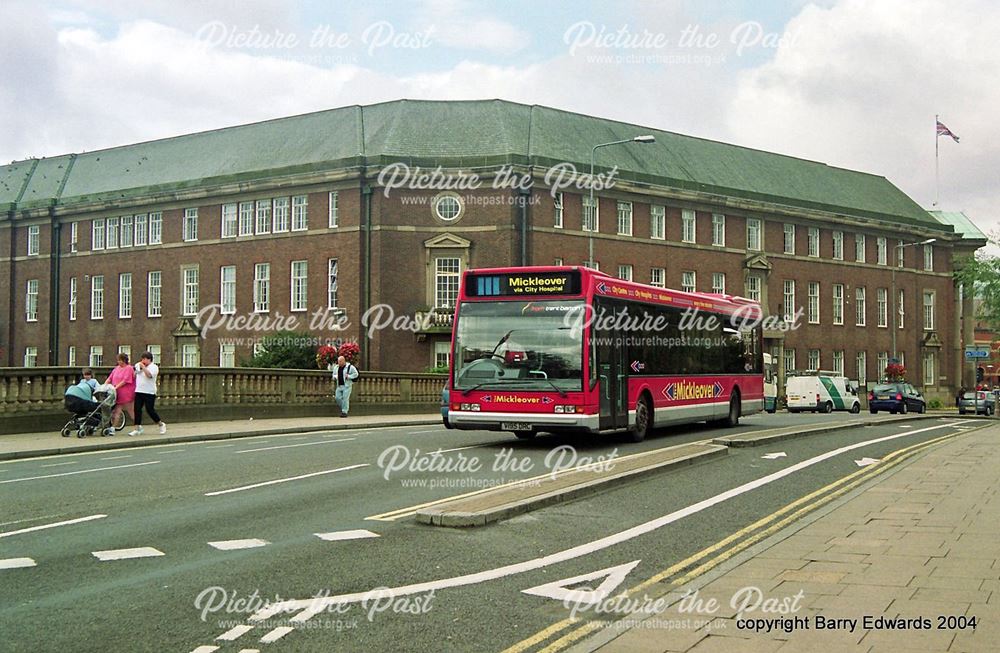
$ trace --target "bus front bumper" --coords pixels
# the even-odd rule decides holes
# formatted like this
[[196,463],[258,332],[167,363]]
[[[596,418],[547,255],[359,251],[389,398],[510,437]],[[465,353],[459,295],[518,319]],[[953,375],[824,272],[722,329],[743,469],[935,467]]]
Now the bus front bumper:
[[535,431],[585,430],[595,432],[599,431],[599,415],[595,414],[516,413],[512,412],[483,412],[450,410],[449,420],[454,428],[469,430],[485,430],[504,431],[513,429],[503,427],[515,424],[527,424]]

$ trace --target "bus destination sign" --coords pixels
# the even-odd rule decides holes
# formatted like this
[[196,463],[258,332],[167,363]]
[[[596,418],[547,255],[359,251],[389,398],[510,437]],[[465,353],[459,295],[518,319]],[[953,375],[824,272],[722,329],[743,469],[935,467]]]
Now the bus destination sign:
[[471,275],[467,277],[468,285],[466,292],[469,296],[483,297],[496,296],[572,295],[581,293],[581,283],[579,271],[568,271],[566,272],[507,273],[484,275]]

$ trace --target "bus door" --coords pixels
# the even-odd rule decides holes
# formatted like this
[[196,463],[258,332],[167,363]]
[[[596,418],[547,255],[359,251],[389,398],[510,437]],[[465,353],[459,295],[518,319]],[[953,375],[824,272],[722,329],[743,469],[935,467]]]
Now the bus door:
[[601,430],[612,429],[625,429],[628,425],[627,380],[626,350],[621,332],[610,330],[595,330],[596,337],[598,385],[600,400],[600,413],[599,426]]

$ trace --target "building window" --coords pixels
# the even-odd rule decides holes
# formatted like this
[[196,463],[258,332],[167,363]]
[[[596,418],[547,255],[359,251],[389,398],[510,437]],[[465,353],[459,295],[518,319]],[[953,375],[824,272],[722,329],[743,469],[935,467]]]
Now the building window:
[[796,310],[795,303],[795,280],[784,280],[783,297],[784,301],[783,306],[783,313],[785,321],[789,322],[793,321]]
[[833,260],[843,260],[844,256],[843,249],[843,245],[844,235],[842,231],[834,231],[832,235],[833,251]]
[[632,265],[627,264],[623,265],[618,265],[618,278],[628,281],[632,281],[633,268]]
[[74,222],[70,224],[70,252],[75,254],[78,250],[78,222]]
[[119,242],[119,217],[110,217],[106,219],[106,241],[105,245],[106,249],[117,249]]
[[713,246],[725,247],[725,219],[727,217],[723,214],[713,214],[712,219],[713,232],[712,233],[712,242]]
[[924,331],[933,331],[935,328],[935,293],[932,291],[925,291],[923,294],[923,313]]
[[651,239],[665,240],[665,207],[660,205],[652,205],[650,208],[651,221],[650,226]]
[[328,260],[328,309],[333,309],[337,307],[338,275],[338,260],[332,258]]
[[625,202],[619,201],[617,204],[617,215],[618,235],[623,235],[632,236],[632,206],[631,202]]
[[591,261],[583,263],[584,267],[598,271],[600,270],[600,265],[599,261]]
[[199,271],[197,267],[182,268],[182,314],[186,316],[193,316],[197,314],[199,306]]
[[896,264],[898,268],[904,268],[904,244],[902,240],[899,240],[896,247]]
[[27,280],[26,291],[26,321],[31,322],[36,322],[38,318],[38,302],[39,282],[37,279]]
[[833,369],[839,377],[844,375],[844,350],[837,350],[833,352]]
[[865,250],[866,246],[866,239],[864,234],[855,234],[855,256],[856,262],[863,263],[866,261],[866,254]]
[[883,288],[877,288],[877,327],[887,327],[888,307],[888,291]]
[[761,278],[755,275],[751,275],[746,278],[745,288],[746,296],[749,299],[760,304],[761,300]]
[[833,284],[833,325],[844,325],[844,284]]
[[337,191],[331,191],[328,195],[328,228],[335,228],[339,226],[339,195]]
[[40,227],[37,225],[27,227],[27,256],[34,256],[39,255],[40,249]]
[[784,254],[795,255],[795,236],[796,228],[794,224],[783,224],[783,250]]
[[103,319],[104,311],[103,307],[104,299],[104,277],[101,275],[91,276],[91,319],[96,320]]
[[724,273],[717,272],[712,274],[712,292],[718,294],[725,294],[726,290],[726,278]]
[[820,284],[817,282],[809,282],[808,287],[808,314],[807,318],[809,323],[818,324],[820,320],[820,296],[819,298]]
[[936,384],[936,364],[934,352],[925,352],[923,356],[923,384],[926,386],[932,386]]
[[67,361],[67,365],[71,367],[76,366],[76,358],[77,350],[75,346],[69,346],[68,349]]
[[151,245],[162,244],[162,213],[159,212],[149,213],[149,244]]
[[103,346],[98,345],[90,347],[88,365],[91,367],[99,367],[103,365]]
[[819,257],[820,253],[820,232],[818,227],[809,227],[807,232],[808,242],[808,249],[807,254],[811,257]]
[[866,326],[866,308],[865,304],[866,298],[866,291],[865,287],[858,287],[856,290],[856,299],[855,303],[856,311],[856,326]]
[[747,221],[746,249],[750,251],[761,251],[762,247],[762,233],[761,220],[756,218],[748,218]]
[[25,348],[23,363],[24,367],[37,367],[37,347],[30,346]]
[[905,310],[904,305],[904,291],[899,289],[898,293],[897,316],[897,329],[903,329],[904,327]]
[[897,352],[898,359],[898,363],[904,367],[905,367],[905,353],[904,351],[901,351]]
[[137,246],[145,246],[148,241],[148,218],[147,214],[137,214],[134,219],[134,244]]
[[221,211],[221,238],[234,238],[237,236],[238,216],[238,206],[234,203],[222,204]]
[[307,261],[303,260],[291,262],[291,311],[305,311],[307,306],[308,266]]
[[696,273],[693,271],[683,271],[682,275],[681,290],[688,292],[696,292]]
[[235,345],[231,343],[220,344],[219,367],[226,368],[230,368],[235,367]]
[[281,198],[275,198],[273,202],[273,227],[272,231],[275,233],[281,233],[289,231],[289,197],[283,197]]
[[69,294],[69,320],[74,322],[77,318],[78,290],[78,282],[76,277],[70,277]]
[[554,221],[553,226],[556,228],[563,228],[564,224],[563,221],[564,217],[563,206],[563,193],[558,192],[553,194],[553,201]]
[[682,211],[682,241],[686,243],[696,243],[696,215],[695,211],[686,209]]
[[449,194],[444,194],[437,197],[434,201],[434,210],[437,217],[443,221],[450,222],[457,220],[460,216],[462,212],[462,204],[460,200],[457,196]]
[[309,228],[309,197],[306,195],[296,195],[292,200],[292,231],[304,231]]
[[118,348],[118,354],[124,354],[131,359],[131,345],[120,345]]
[[933,271],[934,268],[933,263],[933,245],[928,244],[923,246],[924,271]]
[[198,346],[195,344],[184,344],[182,347],[182,367],[190,368],[191,367],[198,367],[200,363]]
[[121,273],[119,276],[119,319],[128,319],[132,317],[132,273]]
[[435,258],[435,308],[454,308],[458,295],[460,275],[460,258]]
[[582,230],[594,232],[598,231],[599,227],[599,214],[597,198],[592,197],[588,195],[583,197]]
[[271,199],[265,199],[256,201],[256,220],[255,233],[259,235],[271,233]]
[[796,367],[796,353],[795,349],[784,349],[784,365],[786,373],[790,373],[795,371]]
[[223,266],[220,270],[220,301],[222,314],[235,314],[236,310],[236,266]]
[[262,313],[269,311],[270,266],[268,262],[255,264],[254,289],[254,312]]
[[148,317],[160,317],[162,314],[162,271],[149,271],[147,278],[147,313]]
[[859,385],[864,386],[867,382],[867,356],[865,351],[859,351],[856,356],[856,374]]
[[877,237],[877,265],[888,265],[887,256],[887,241],[885,237]]
[[133,216],[129,215],[120,217],[120,246],[124,248],[133,246],[134,238]]
[[663,268],[655,267],[650,269],[650,285],[661,288],[665,288],[665,269]]
[[195,207],[185,209],[184,215],[182,239],[186,242],[198,241],[198,209]]
[[94,219],[92,223],[92,240],[91,242],[92,250],[103,250],[105,247],[105,219]]
[[449,340],[442,341],[436,341],[434,344],[434,358],[433,365],[437,368],[446,368],[450,367],[451,344]]
[[885,371],[888,365],[889,361],[889,356],[888,352],[879,352],[877,356],[877,375],[880,380],[885,377]]
[[246,236],[253,235],[255,224],[255,202],[241,202],[239,206],[238,231],[238,236]]
[[553,265],[556,266],[563,266],[564,262],[563,258],[557,257],[555,257]]
[[812,370],[820,370],[820,350],[816,349],[812,349],[808,351],[808,364],[807,369]]

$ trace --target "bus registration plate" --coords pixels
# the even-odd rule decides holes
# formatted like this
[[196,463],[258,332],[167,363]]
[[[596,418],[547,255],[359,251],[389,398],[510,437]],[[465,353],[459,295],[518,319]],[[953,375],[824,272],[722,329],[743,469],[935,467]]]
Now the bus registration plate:
[[529,423],[513,422],[501,422],[501,430],[518,431],[530,431],[532,427]]

